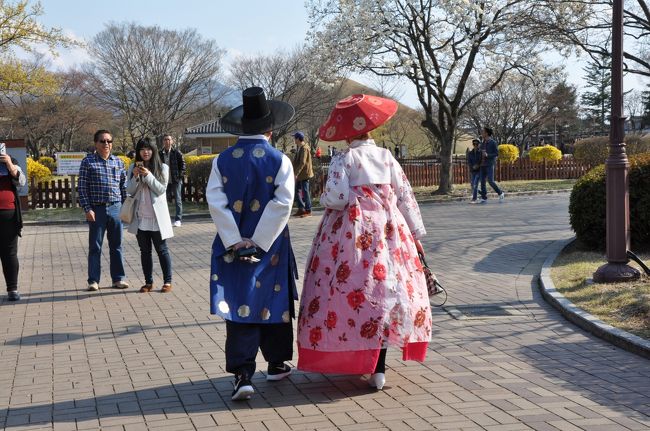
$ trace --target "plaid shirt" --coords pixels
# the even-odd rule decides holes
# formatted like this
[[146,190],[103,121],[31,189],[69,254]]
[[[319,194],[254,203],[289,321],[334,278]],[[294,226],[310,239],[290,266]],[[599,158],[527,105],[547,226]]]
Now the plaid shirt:
[[118,157],[111,155],[105,160],[95,153],[84,158],[80,166],[78,187],[80,204],[86,213],[91,210],[93,204],[108,204],[116,202],[124,202],[126,195],[126,173],[123,161]]

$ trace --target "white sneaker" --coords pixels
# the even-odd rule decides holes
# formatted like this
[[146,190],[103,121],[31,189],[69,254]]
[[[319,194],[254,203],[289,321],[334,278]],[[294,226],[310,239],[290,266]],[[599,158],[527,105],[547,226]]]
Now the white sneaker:
[[173,224],[174,227],[181,227],[181,222],[180,220],[176,220]]
[[503,191],[499,196],[499,201],[502,202],[503,202],[505,198],[505,194]]
[[118,281],[116,281],[112,283],[113,288],[121,289],[125,289],[129,287],[129,285],[127,282],[120,280]]
[[472,204],[477,204],[478,202],[478,200],[471,200],[467,203]]
[[92,283],[88,283],[87,290],[90,291],[98,291],[99,289],[98,283],[96,282],[90,282]]
[[375,388],[378,390],[382,390],[384,385],[385,385],[385,374],[383,373],[374,373],[376,374],[372,374],[368,381],[368,382],[370,386]]

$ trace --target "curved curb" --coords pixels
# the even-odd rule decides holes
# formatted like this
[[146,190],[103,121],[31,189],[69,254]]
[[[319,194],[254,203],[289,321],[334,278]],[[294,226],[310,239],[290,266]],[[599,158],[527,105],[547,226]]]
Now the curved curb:
[[575,237],[567,240],[556,241],[553,247],[554,249],[544,262],[541,272],[539,288],[545,300],[558,309],[565,318],[598,337],[607,341],[621,348],[646,358],[650,360],[650,341],[627,332],[613,327],[598,319],[575,305],[555,289],[555,286],[551,278],[551,268],[554,261],[566,246],[575,240]]

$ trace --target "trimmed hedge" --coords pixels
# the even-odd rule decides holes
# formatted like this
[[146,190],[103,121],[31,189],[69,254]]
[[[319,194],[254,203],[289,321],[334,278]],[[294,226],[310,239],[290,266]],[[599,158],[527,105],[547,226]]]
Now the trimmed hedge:
[[501,163],[510,164],[514,163],[519,157],[519,149],[515,145],[509,144],[503,144],[498,146],[498,158]]
[[[600,165],[587,172],[575,185],[571,193],[569,209],[571,226],[580,242],[593,249],[604,249],[606,244],[606,178],[605,165]],[[630,156],[629,182],[630,224],[632,247],[638,249],[650,249],[650,153]]]
[[[574,146],[574,156],[577,161],[595,166],[604,163],[609,153],[609,137],[605,136],[591,137],[578,140]],[[631,134],[625,136],[624,141],[626,145],[626,152],[629,156],[637,154],[641,154],[650,152],[650,136],[646,135]]]
[[211,170],[213,161],[216,155],[203,155],[201,156],[189,156],[185,157],[187,175],[192,184],[198,187],[205,187],[207,184]]
[[558,161],[562,159],[562,155],[561,151],[557,148],[553,146],[549,145],[544,145],[544,146],[532,148],[529,152],[529,156],[530,160],[534,162],[553,161]]

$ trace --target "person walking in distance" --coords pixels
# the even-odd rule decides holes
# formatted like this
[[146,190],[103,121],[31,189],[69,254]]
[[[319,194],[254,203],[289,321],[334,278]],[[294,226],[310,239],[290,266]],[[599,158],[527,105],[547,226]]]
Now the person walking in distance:
[[170,135],[166,133],[163,137],[163,147],[160,152],[160,158],[163,163],[169,166],[170,173],[167,188],[167,199],[170,203],[174,199],[175,205],[175,217],[173,227],[180,227],[182,223],[183,210],[182,197],[182,188],[186,167],[185,161],[182,154],[174,145],[174,138]]
[[471,187],[472,193],[472,199],[469,203],[473,204],[477,203],[478,188],[480,179],[480,170],[482,157],[482,153],[479,148],[480,142],[478,139],[473,139],[472,142],[473,149],[467,152],[467,165],[471,175],[470,180]]
[[124,280],[125,274],[122,252],[123,225],[119,215],[122,203],[126,196],[126,173],[123,161],[118,157],[111,154],[113,142],[112,134],[107,130],[102,129],[97,131],[94,135],[95,152],[85,157],[80,164],[78,188],[80,204],[85,213],[89,228],[88,279],[88,291],[95,291],[99,289],[99,285],[101,273],[101,258],[103,238],[107,235],[109,247],[110,271],[113,287],[122,289],[130,287]]
[[299,217],[306,217],[311,215],[311,204],[309,180],[314,176],[310,147],[304,140],[304,134],[301,132],[297,132],[293,135],[296,146],[296,151],[293,162],[293,166],[296,184],[295,199],[298,206],[298,211],[292,216]]
[[481,132],[482,141],[480,147],[482,158],[480,169],[481,197],[480,203],[487,203],[487,195],[486,180],[498,196],[500,202],[503,202],[506,194],[502,191],[494,180],[494,174],[496,162],[498,155],[498,147],[496,142],[493,138],[493,129],[484,126]]

